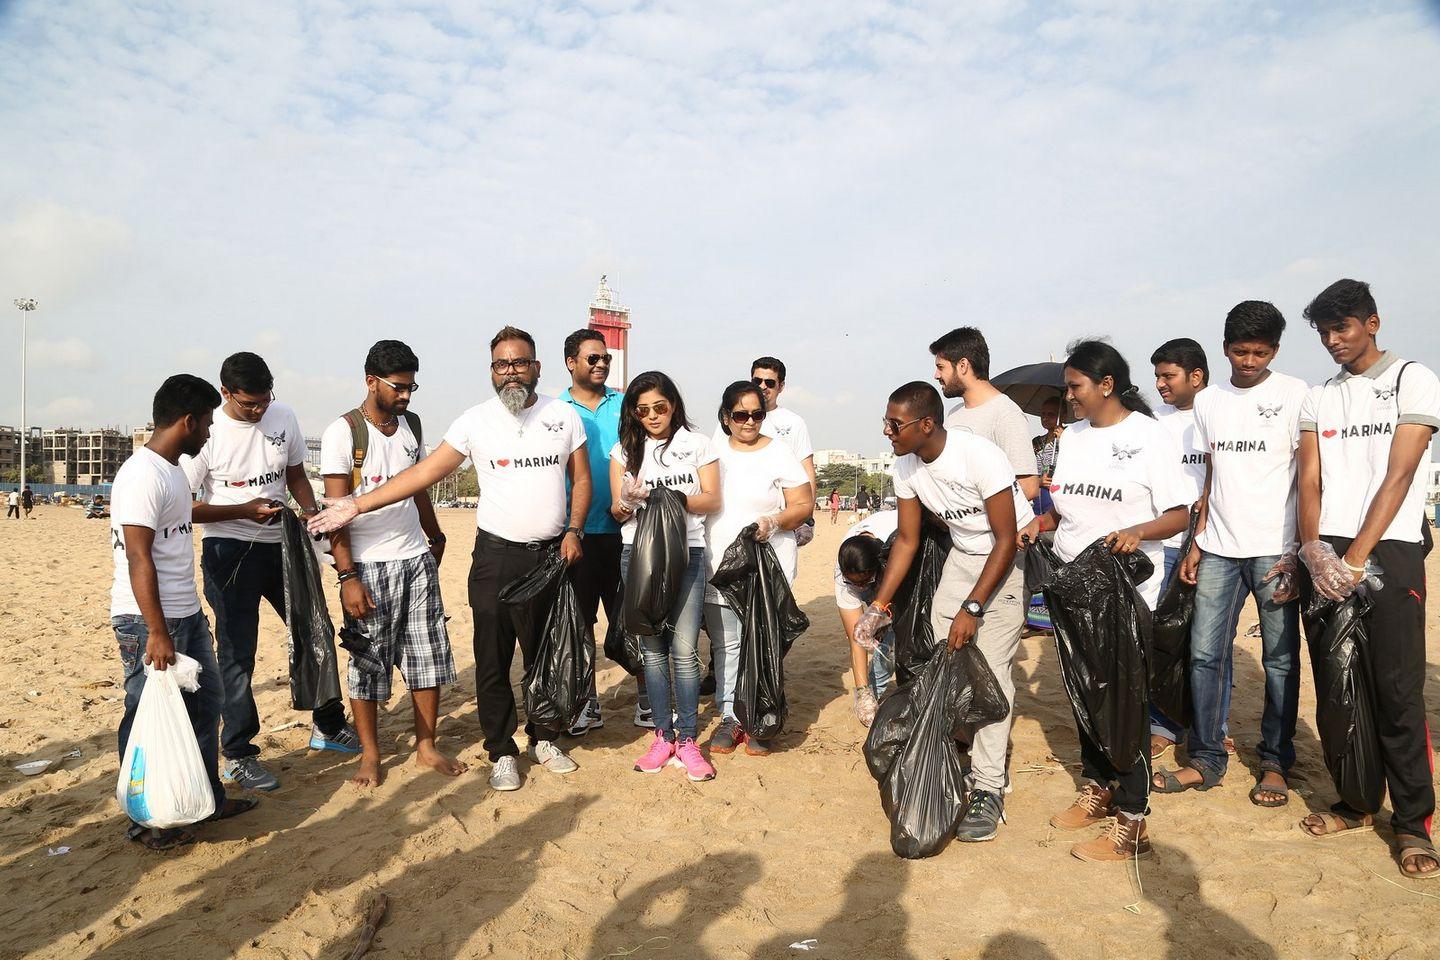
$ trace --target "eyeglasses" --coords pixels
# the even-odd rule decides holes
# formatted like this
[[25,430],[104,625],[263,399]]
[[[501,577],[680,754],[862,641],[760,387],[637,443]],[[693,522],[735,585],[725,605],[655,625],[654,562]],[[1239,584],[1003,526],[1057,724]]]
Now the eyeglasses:
[[589,354],[584,358],[589,365],[596,366],[602,364],[609,365],[612,361],[612,354],[608,353],[602,354]]
[[511,360],[495,360],[489,365],[492,372],[498,375],[513,372],[525,372],[532,368],[538,361],[533,358],[523,358]]
[[752,382],[755,386],[770,389],[775,389],[778,385],[778,381],[770,378],[752,377]]
[[653,414],[657,416],[663,416],[670,412],[671,408],[669,402],[661,401],[648,406],[638,405],[634,408],[634,413],[637,419],[643,419]]
[[240,399],[233,393],[229,395],[229,399],[241,410],[254,413],[263,412],[276,399],[273,391],[265,398],[258,401],[244,401]]
[[731,422],[744,424],[753,421],[758,424],[764,420],[766,415],[765,411],[761,410],[756,411],[738,410],[731,410],[728,415]]
[[897,434],[907,427],[928,418],[927,416],[922,416],[903,423],[896,419],[892,418],[882,418],[883,432],[887,434]]
[[381,377],[375,377],[378,381],[384,383],[397,393],[404,394],[412,394],[418,391],[420,385],[414,381],[407,384],[398,384]]

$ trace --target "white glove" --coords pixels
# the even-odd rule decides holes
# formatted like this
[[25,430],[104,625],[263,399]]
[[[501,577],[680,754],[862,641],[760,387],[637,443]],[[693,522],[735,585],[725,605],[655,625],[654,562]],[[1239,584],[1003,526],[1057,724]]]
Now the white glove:
[[853,641],[864,650],[872,652],[877,649],[885,628],[891,624],[893,619],[890,613],[870,603],[865,609],[855,628]]
[[1296,582],[1296,575],[1298,571],[1298,558],[1296,552],[1287,552],[1272,566],[1262,579],[1262,583],[1268,583],[1273,580],[1276,584],[1272,597],[1273,602],[1280,604],[1286,603],[1298,597],[1298,586]]
[[1315,590],[1327,599],[1337,602],[1345,600],[1355,589],[1355,578],[1330,544],[1319,539],[1305,543],[1300,549],[1298,555],[1309,571]]
[[779,514],[761,517],[757,520],[754,538],[757,542],[767,542],[775,533],[780,532]]
[[863,727],[869,727],[873,721],[878,709],[878,702],[872,688],[869,685],[855,689],[853,708],[857,719]]
[[632,513],[647,500],[650,491],[646,485],[628,472],[623,475],[620,493],[620,505],[627,511]]
[[307,529],[313,534],[330,533],[345,526],[354,520],[360,514],[354,494],[339,498],[320,498],[318,502],[324,508],[307,521]]

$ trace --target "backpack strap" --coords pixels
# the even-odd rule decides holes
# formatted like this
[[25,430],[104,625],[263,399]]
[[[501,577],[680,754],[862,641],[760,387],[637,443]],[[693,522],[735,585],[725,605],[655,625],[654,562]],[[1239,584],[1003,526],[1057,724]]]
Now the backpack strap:
[[363,465],[368,449],[368,427],[362,411],[358,407],[342,415],[351,430],[352,462],[352,494],[358,494],[363,474]]
[[423,440],[423,433],[420,419],[418,415],[406,409],[403,415],[410,429],[416,440],[419,451],[417,456],[417,460],[424,459],[426,452]]

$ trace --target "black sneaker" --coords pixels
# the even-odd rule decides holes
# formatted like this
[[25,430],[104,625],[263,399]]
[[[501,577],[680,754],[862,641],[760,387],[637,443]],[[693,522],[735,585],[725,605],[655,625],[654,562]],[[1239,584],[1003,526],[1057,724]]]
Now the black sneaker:
[[969,795],[965,813],[956,830],[956,838],[963,842],[982,842],[994,839],[998,832],[998,826],[1004,819],[1002,799],[995,794],[982,790],[972,790]]
[[712,669],[701,681],[699,688],[699,695],[712,696],[716,693],[716,680]]

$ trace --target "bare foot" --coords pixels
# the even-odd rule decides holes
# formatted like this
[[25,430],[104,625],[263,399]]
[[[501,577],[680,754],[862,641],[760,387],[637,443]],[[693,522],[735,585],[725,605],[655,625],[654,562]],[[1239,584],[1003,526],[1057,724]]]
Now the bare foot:
[[424,767],[428,767],[448,776],[457,776],[469,769],[466,764],[456,759],[447,756],[439,751],[432,745],[422,745],[417,748],[416,757],[416,763]]
[[1154,734],[1150,736],[1150,754],[1152,761],[1160,759],[1167,751],[1175,745],[1173,741],[1166,737]]
[[383,783],[384,777],[380,757],[367,757],[362,755],[358,772],[349,782],[358,787],[378,787]]

